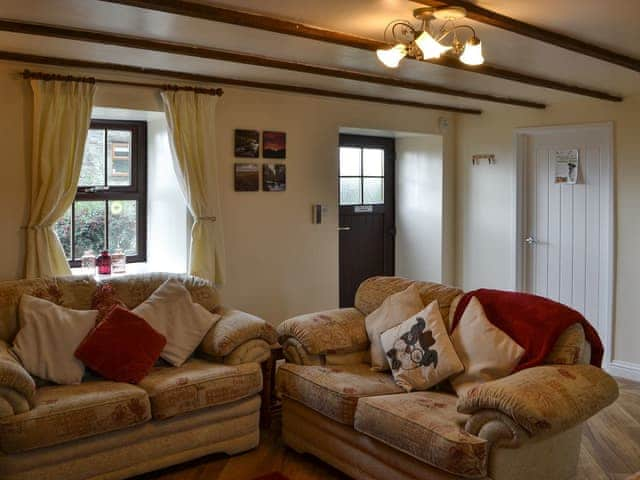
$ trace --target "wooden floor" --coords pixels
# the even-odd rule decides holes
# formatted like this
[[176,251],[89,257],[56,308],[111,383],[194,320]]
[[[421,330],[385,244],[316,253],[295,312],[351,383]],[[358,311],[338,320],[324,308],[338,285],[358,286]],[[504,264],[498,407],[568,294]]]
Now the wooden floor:
[[[620,396],[617,402],[588,421],[583,437],[578,475],[578,480],[625,480],[640,470],[640,384],[624,380],[619,380]],[[262,433],[262,440],[260,446],[251,452],[233,457],[215,455],[165,470],[137,477],[136,480],[251,480],[267,473],[278,471],[284,474],[291,480],[335,480],[348,478],[320,461],[310,456],[297,454],[283,445],[279,433],[279,425],[277,419],[273,428]]]

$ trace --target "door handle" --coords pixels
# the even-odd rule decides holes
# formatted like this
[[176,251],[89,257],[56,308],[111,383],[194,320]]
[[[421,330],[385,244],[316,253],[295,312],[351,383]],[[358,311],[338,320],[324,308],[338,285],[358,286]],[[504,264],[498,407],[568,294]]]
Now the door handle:
[[349,226],[338,226],[337,229],[339,231],[350,231],[351,229],[351,227]]
[[535,238],[531,236],[528,236],[524,241],[527,245],[532,246],[538,245],[537,244],[537,242]]

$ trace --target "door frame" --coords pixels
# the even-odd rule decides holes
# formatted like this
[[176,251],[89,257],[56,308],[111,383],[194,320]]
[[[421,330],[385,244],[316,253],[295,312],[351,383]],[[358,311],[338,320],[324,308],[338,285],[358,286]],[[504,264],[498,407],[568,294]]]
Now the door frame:
[[515,235],[513,241],[513,252],[515,259],[515,286],[517,291],[524,291],[525,283],[525,271],[524,264],[526,252],[523,240],[525,235],[527,216],[527,207],[526,170],[525,165],[527,153],[527,136],[543,133],[551,133],[574,132],[586,129],[604,129],[609,140],[609,162],[606,166],[608,173],[607,183],[609,188],[608,203],[609,220],[606,226],[606,235],[609,248],[604,253],[606,267],[605,272],[608,276],[607,288],[603,295],[605,299],[605,314],[602,320],[602,331],[604,350],[603,367],[608,368],[612,362],[613,334],[613,316],[615,285],[615,254],[616,250],[615,237],[615,174],[614,121],[592,123],[518,128],[514,130],[514,149],[516,153],[515,218]]

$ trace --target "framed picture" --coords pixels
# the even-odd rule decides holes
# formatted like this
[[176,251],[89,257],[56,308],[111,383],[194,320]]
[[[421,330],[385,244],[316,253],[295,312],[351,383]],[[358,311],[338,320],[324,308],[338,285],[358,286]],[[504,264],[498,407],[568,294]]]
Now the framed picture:
[[263,164],[263,191],[286,191],[286,165],[282,164]]
[[251,191],[259,191],[259,173],[258,164],[248,163],[235,163],[235,168],[234,183],[235,191],[242,191],[246,192]]
[[263,157],[271,159],[282,159],[286,158],[286,132],[264,131],[263,134]]
[[235,157],[255,158],[259,158],[259,132],[256,130],[248,130],[236,129],[234,137],[234,149]]

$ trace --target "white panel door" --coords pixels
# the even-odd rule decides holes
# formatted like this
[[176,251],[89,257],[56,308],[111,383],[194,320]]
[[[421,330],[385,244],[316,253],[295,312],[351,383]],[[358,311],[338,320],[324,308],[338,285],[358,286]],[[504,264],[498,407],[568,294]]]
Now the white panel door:
[[[611,128],[608,124],[595,126],[546,128],[528,130],[524,137],[524,197],[525,215],[523,225],[523,284],[525,291],[553,299],[568,305],[581,312],[598,330],[604,341],[608,341],[608,333],[611,284],[609,260],[611,246],[611,183],[612,167]],[[578,172],[576,184],[556,183],[556,164],[558,157],[569,150],[578,150]]]

